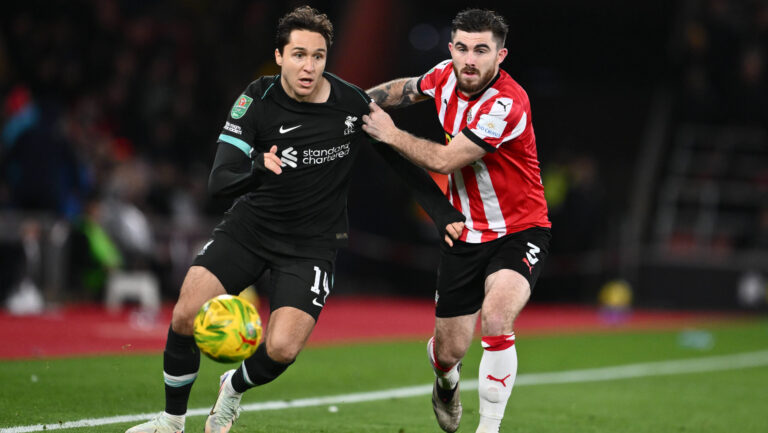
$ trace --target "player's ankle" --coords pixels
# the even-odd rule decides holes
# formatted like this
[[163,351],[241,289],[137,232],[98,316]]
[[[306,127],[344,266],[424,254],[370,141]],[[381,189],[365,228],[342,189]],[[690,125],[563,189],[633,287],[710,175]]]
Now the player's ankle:
[[499,432],[501,422],[502,418],[493,417],[489,416],[485,416],[481,414],[480,417],[480,421],[478,427],[477,432],[486,433],[495,433]]
[[177,415],[171,414],[164,412],[164,417],[169,421],[174,424],[174,425],[183,427],[185,423],[185,414],[181,415]]

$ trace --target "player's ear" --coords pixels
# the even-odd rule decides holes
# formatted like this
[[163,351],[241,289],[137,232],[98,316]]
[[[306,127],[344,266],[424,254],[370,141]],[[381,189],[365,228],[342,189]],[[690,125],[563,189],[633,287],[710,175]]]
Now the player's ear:
[[276,48],[275,51],[275,61],[278,66],[282,66],[282,56],[280,53],[279,49]]
[[498,64],[501,64],[504,60],[506,57],[508,53],[508,49],[504,48],[502,48],[498,53]]

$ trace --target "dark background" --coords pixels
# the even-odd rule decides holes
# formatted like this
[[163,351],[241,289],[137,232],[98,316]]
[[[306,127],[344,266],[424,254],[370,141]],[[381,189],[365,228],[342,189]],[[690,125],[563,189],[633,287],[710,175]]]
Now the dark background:
[[[232,102],[252,79],[279,71],[274,63],[274,31],[279,16],[305,2],[328,14],[336,28],[327,70],[364,88],[398,77],[420,75],[448,56],[450,19],[467,6],[495,9],[506,17],[510,28],[506,44],[510,54],[501,66],[529,92],[542,172],[553,225],[552,252],[533,296],[533,301],[595,303],[604,283],[618,279],[630,284],[636,304],[669,307],[764,308],[768,242],[768,147],[765,132],[768,116],[765,64],[768,45],[768,3],[764,1],[522,1],[488,2],[331,1],[291,2],[241,1],[6,1],[0,8],[0,126],[0,293],[9,296],[26,276],[51,302],[101,298],[109,271],[149,269],[159,278],[164,297],[174,299],[189,262],[229,203],[207,197],[205,186],[221,125]],[[335,292],[432,296],[438,239],[402,183],[369,151],[358,160],[349,202],[352,231],[351,247],[339,253]],[[431,103],[423,103],[392,114],[398,126],[441,142],[442,134]],[[92,223],[103,230],[107,241],[94,234]]]

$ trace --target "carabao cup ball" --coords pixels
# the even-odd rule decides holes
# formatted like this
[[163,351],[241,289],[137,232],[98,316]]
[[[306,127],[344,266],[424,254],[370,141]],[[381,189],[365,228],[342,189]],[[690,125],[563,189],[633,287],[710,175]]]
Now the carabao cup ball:
[[255,352],[261,340],[263,331],[259,314],[252,304],[241,297],[229,295],[221,295],[208,301],[201,307],[194,320],[194,336],[196,343],[202,352],[214,361],[226,363],[238,362],[248,358]]

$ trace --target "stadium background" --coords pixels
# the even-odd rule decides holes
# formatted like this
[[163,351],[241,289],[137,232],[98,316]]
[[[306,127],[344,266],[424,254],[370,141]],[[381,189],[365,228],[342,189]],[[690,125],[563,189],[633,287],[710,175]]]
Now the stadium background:
[[[631,2],[551,0],[471,3],[500,11],[510,21],[509,56],[502,66],[528,90],[553,228],[552,252],[532,302],[595,305],[608,281],[627,281],[636,306],[683,308],[765,309],[768,260],[768,93],[765,68],[768,45],[768,6],[765,1],[700,0]],[[277,18],[300,2],[234,1],[6,1],[0,8],[0,126],[0,298],[8,304],[23,287],[19,311],[36,310],[35,287],[47,307],[78,301],[102,301],[110,275],[150,275],[157,279],[164,300],[174,300],[185,270],[228,203],[206,197],[205,184],[224,114],[247,83],[259,75],[275,73],[273,36]],[[339,254],[335,293],[432,297],[438,240],[399,180],[368,151],[359,159],[350,197],[351,246]],[[331,17],[337,34],[326,69],[365,88],[388,79],[421,74],[447,56],[450,19],[466,2],[308,1]],[[407,130],[438,140],[443,139],[431,105],[427,102],[394,114],[396,122]]]
[[[768,7],[765,0],[607,1],[526,0],[470,3],[500,10],[510,21],[509,56],[502,66],[528,90],[554,233],[552,252],[531,302],[516,322],[520,367],[502,431],[573,432],[768,432],[764,407],[768,397],[768,323],[765,316],[768,263],[768,165],[766,62],[768,43]],[[301,2],[169,0],[32,0],[0,3],[0,377],[0,433],[65,430],[75,433],[120,433],[162,409],[162,354],[171,306],[187,266],[229,203],[207,198],[205,186],[217,136],[227,110],[248,82],[261,74],[275,73],[272,39],[277,18]],[[425,362],[424,344],[433,326],[432,300],[438,240],[398,179],[369,152],[358,160],[350,201],[352,244],[339,255],[335,291],[300,361],[276,381],[247,394],[236,430],[258,433],[331,432],[438,432],[429,400],[433,376]],[[364,88],[394,77],[418,75],[446,57],[449,19],[471,2],[308,1],[329,14],[337,29],[327,68]],[[186,429],[201,429],[225,366],[204,358],[191,397]],[[475,376],[482,352],[477,341],[463,360],[463,431],[471,431],[478,420]],[[430,103],[394,113],[398,124],[425,137],[443,139]],[[157,311],[146,299],[141,310],[128,294],[126,308],[103,308],[109,293],[151,287],[155,281],[164,302]],[[626,287],[632,288],[632,310],[627,309]]]

